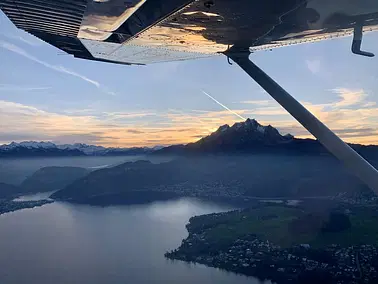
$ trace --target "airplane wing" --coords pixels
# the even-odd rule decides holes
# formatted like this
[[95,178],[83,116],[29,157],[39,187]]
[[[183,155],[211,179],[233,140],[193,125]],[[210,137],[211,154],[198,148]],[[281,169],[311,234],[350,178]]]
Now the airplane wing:
[[263,1],[251,0],[81,0],[0,0],[0,8],[17,27],[78,58],[124,64],[146,64],[158,62],[193,59],[219,55],[235,45],[247,47],[253,52],[295,44],[311,42],[353,34],[353,27],[356,22],[362,22],[364,31],[378,30],[378,1],[374,0],[267,0]]

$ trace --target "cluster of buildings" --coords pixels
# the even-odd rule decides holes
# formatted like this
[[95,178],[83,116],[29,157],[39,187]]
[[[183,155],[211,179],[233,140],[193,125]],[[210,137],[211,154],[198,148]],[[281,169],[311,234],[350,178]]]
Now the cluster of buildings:
[[206,183],[200,184],[193,184],[189,182],[185,183],[186,182],[172,185],[162,185],[154,188],[154,190],[161,191],[165,191],[174,192],[181,195],[185,196],[198,197],[212,197],[216,196],[226,198],[243,198],[245,197],[242,191],[238,190],[238,187],[232,187],[225,185],[221,182],[215,182],[207,184]]
[[50,200],[46,200],[30,201],[18,201],[4,200],[0,200],[0,215],[6,213],[16,211],[21,209],[30,208],[41,206],[45,204],[51,203],[54,201]]
[[377,205],[378,203],[378,196],[371,194],[357,193],[352,195],[348,195],[344,193],[341,193],[336,195],[333,199],[337,200],[338,202],[342,202],[353,205]]
[[309,283],[328,280],[332,283],[342,284],[347,283],[378,283],[378,249],[370,245],[343,247],[336,244],[320,249],[313,248],[308,244],[295,245],[289,248],[283,248],[268,241],[263,241],[252,235],[242,239],[238,239],[228,246],[224,247],[209,243],[206,239],[205,234],[192,234],[183,241],[181,247],[165,255],[169,258],[198,263],[264,279],[269,279],[279,283]]

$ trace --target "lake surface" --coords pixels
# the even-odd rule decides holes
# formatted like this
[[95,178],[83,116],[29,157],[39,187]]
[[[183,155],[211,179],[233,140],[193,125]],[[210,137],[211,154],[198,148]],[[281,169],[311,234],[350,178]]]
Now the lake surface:
[[216,283],[225,284],[258,284],[258,280],[198,265],[164,259],[164,253],[179,246],[182,239],[188,235],[185,226],[191,216],[234,209],[228,206],[191,199],[181,199],[173,201],[159,202],[146,205],[131,206],[97,207],[64,203],[55,203],[36,208],[17,211],[0,216],[0,283],[36,283],[40,284],[61,283],[95,284],[99,283],[162,284],[178,283],[183,284],[199,283],[204,284]]

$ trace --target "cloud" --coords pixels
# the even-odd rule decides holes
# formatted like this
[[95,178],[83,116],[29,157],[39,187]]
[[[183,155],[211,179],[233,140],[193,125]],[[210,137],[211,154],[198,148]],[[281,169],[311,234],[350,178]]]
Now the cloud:
[[364,104],[363,107],[368,108],[376,106],[378,104],[375,102],[368,102]]
[[84,133],[74,134],[68,134],[58,135],[53,137],[52,142],[58,144],[65,144],[80,143],[93,144],[97,144],[101,142],[102,136],[99,131],[99,134]]
[[[54,113],[42,110],[35,107],[7,101],[0,101],[0,118],[1,140],[4,144],[16,140],[47,140],[62,143],[72,143],[79,142],[113,146],[151,146],[156,144],[163,145],[186,143],[195,141],[197,137],[202,137],[207,135],[221,124],[235,122],[235,116],[226,110],[217,112],[204,112],[197,118],[204,122],[198,124],[198,120],[192,119],[198,114],[190,111],[155,112],[153,117],[147,116],[152,112],[111,113],[107,115],[103,113],[93,113],[81,115],[77,113],[75,115]],[[146,120],[135,121],[135,117],[141,117],[142,115]],[[120,114],[124,120],[114,120],[114,116],[119,117]]]
[[[325,104],[317,104],[305,103],[306,107],[331,129],[343,139],[348,142],[354,143],[373,144],[378,144],[378,108],[375,102],[369,101],[368,96],[364,90],[355,90],[344,88],[337,88],[330,91],[338,95],[338,99],[333,102]],[[296,128],[294,133],[302,137],[312,137],[305,131],[299,131]]]
[[378,135],[378,129],[368,128],[357,128],[353,129],[347,129],[333,130],[340,135],[342,135],[343,138],[358,138],[363,137],[364,139],[371,138],[375,139]]
[[310,72],[314,74],[318,74],[321,70],[321,61],[318,59],[311,59],[313,60],[307,59],[305,62],[307,66],[307,67],[310,71]]
[[[34,134],[30,133],[26,133],[23,131],[11,131],[4,133],[0,133],[0,144],[6,144],[12,141],[23,141],[36,140],[36,136]],[[50,137],[45,135],[45,136],[41,134],[38,138],[37,140],[42,140],[49,139]]]
[[139,130],[133,129],[130,129],[126,130],[126,132],[134,134],[144,134],[145,132]]
[[[339,87],[330,90],[335,96],[332,102],[320,104],[316,104],[309,102],[302,102],[306,108],[342,138],[349,142],[378,144],[378,136],[377,132],[378,118],[378,108],[376,102],[369,100],[368,94],[362,89],[351,89]],[[302,138],[311,137],[313,136],[286,112],[278,103],[272,100],[261,103],[258,101],[244,101],[251,109],[243,114],[256,118],[261,122],[265,124],[269,123],[276,127],[283,133],[290,133]]]
[[264,106],[269,105],[271,104],[273,100],[272,101],[268,100],[247,100],[249,101],[245,101],[237,102],[243,104],[248,104],[260,106]]
[[[359,105],[365,100],[367,96],[364,91],[364,90],[360,89],[358,90],[354,90],[343,88],[336,88],[332,90],[334,93],[338,94],[341,99],[341,100],[333,105],[333,107],[338,108],[348,107],[353,106]],[[367,103],[367,106],[372,106],[376,104],[374,103],[374,104],[371,102]]]
[[280,116],[289,114],[287,112],[287,111],[277,104],[277,106],[273,106],[269,107],[259,108],[251,111],[254,115],[271,116]]
[[[193,119],[199,122],[200,124],[205,125],[206,125],[206,122],[202,120],[196,115],[192,115],[188,113],[181,110],[179,110],[169,109],[169,112],[179,114],[185,117],[185,116],[189,116],[191,120],[192,119]],[[206,114],[206,111],[202,111],[205,112]]]
[[250,113],[254,115],[269,116],[276,116],[287,115],[287,111],[283,108],[275,101],[273,99],[271,100],[256,100],[242,101],[238,103],[243,104],[247,104],[250,109]]
[[[10,113],[13,114],[38,115],[44,112],[34,107],[21,104],[13,102],[7,101],[0,101],[0,114],[2,115]],[[5,123],[2,119],[1,122]]]
[[144,111],[140,112],[105,112],[104,114],[108,119],[115,120],[123,120],[147,117],[148,116],[152,116],[156,115],[156,113],[148,111]]
[[[226,109],[218,111],[211,111],[204,109],[170,109],[166,111],[150,110],[133,110],[122,112],[99,112],[94,109],[73,110],[57,113],[42,110],[35,107],[13,102],[0,100],[0,127],[1,131],[0,140],[5,143],[14,140],[43,140],[60,141],[66,143],[82,142],[110,146],[145,146],[179,144],[193,142],[217,129],[220,125],[227,124],[231,125],[245,117],[256,118],[261,124],[266,125],[270,124],[278,128],[281,133],[290,133],[301,138],[312,137],[309,133],[273,100],[264,103],[248,104],[248,108],[233,109],[240,117]],[[378,108],[375,103],[369,100],[369,96],[362,90],[353,90],[342,88],[336,88],[329,93],[334,96],[334,101],[324,104],[316,104],[309,102],[304,102],[305,106],[330,128],[348,142],[370,144],[378,144]]]
[[48,90],[52,89],[52,87],[40,86],[42,87],[34,86],[22,86],[7,84],[0,84],[0,91],[21,91],[39,91]]
[[[40,46],[43,42],[39,40],[35,37],[33,37],[27,34],[25,34],[25,36],[20,35],[16,35],[4,33],[0,33],[2,35],[10,39],[15,39],[21,41],[21,42],[29,45],[30,46],[37,47],[35,46]],[[18,33],[20,33],[20,30],[17,30]]]
[[34,56],[28,53],[23,49],[13,44],[6,42],[0,40],[0,47],[7,50],[22,56],[45,67],[55,71],[58,72],[72,76],[80,79],[88,83],[93,85],[105,93],[113,96],[116,94],[113,92],[109,91],[106,87],[102,86],[99,82],[91,79],[87,77],[72,70],[66,68],[66,67],[58,65],[54,65],[41,60]]

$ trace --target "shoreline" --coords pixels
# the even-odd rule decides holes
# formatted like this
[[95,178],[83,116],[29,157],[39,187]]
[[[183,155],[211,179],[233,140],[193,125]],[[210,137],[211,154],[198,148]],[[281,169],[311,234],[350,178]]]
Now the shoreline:
[[0,215],[1,215],[21,210],[26,209],[31,209],[36,207],[40,207],[44,205],[54,203],[54,201],[52,200],[42,199],[44,200],[26,201],[22,201],[4,200],[0,201]]

